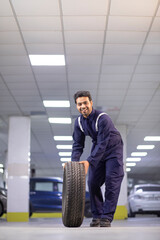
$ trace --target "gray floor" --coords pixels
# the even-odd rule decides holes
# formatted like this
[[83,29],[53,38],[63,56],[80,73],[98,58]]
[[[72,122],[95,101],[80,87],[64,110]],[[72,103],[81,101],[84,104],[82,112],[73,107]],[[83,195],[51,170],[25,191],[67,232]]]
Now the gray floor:
[[39,219],[30,219],[30,221],[26,223],[9,223],[4,219],[0,219],[0,240],[42,240],[40,239],[48,240],[73,240],[71,239],[78,240],[116,240],[114,239],[121,240],[160,240],[160,218],[153,216],[139,216],[135,218],[130,218],[126,220],[113,220],[111,228],[90,228],[89,225],[91,219],[84,219],[83,224],[78,228],[68,228],[64,227],[60,218],[54,219],[56,218],[48,219],[43,218]]

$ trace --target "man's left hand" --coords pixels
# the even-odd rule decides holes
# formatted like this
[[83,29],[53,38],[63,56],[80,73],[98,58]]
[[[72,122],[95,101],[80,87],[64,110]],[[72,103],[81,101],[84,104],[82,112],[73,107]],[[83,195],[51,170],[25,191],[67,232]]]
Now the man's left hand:
[[88,170],[89,166],[89,162],[87,161],[81,161],[79,162],[80,164],[83,163],[85,167],[85,174],[87,175]]

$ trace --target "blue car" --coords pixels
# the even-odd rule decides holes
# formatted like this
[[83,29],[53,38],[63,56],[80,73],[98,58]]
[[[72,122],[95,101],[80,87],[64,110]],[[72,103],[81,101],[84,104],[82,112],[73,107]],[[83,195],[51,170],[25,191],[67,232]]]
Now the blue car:
[[[63,180],[60,178],[53,177],[47,178],[31,178],[30,181],[30,216],[35,212],[61,212],[62,210],[62,198]],[[91,217],[90,201],[89,196],[89,192],[86,192],[85,209],[85,214],[84,212],[85,217]]]

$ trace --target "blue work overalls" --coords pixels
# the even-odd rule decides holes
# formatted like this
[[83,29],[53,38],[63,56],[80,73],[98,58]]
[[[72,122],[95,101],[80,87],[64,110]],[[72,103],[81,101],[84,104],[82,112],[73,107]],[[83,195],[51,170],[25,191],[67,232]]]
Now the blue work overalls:
[[[88,135],[92,138],[93,145],[92,146],[91,153],[87,160],[90,164],[89,169],[88,183],[90,195],[91,205],[91,209],[93,218],[107,218],[111,222],[113,218],[116,208],[122,180],[124,175],[123,168],[123,144],[121,136],[117,129],[114,126],[111,119],[108,115],[97,110],[93,109],[90,115],[86,119],[81,115],[76,119],[74,128],[73,139],[74,140],[72,154],[72,161],[79,161],[80,157],[83,152],[84,145],[85,141],[85,136]],[[105,198],[103,202],[103,195],[102,197],[101,187],[105,182]]]

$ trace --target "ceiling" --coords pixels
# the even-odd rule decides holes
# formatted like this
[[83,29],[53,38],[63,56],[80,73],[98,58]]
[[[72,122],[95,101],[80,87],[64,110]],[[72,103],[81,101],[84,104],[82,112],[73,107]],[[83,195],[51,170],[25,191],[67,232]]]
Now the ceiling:
[[[53,138],[54,135],[72,135],[74,120],[78,114],[73,99],[73,94],[78,90],[89,90],[93,97],[94,107],[107,112],[116,125],[127,125],[127,156],[129,157],[139,144],[144,144],[144,136],[160,136],[160,6],[160,1],[156,0],[59,0],[0,0],[0,162],[5,164],[7,150],[8,120],[10,116],[31,116],[31,166],[36,168],[36,173],[43,175],[62,175],[62,168],[56,142]],[[148,151],[148,155],[140,162],[128,173],[130,177],[138,176],[142,177],[143,175],[160,180],[159,174],[160,170],[160,142],[155,142],[155,148]],[[65,56],[66,66],[31,66],[28,54],[53,54]],[[70,108],[45,108],[42,100],[69,100],[71,104]],[[72,125],[54,124],[48,123],[48,117],[72,117]],[[87,139],[86,149],[84,155],[84,159],[89,154],[91,142]]]

